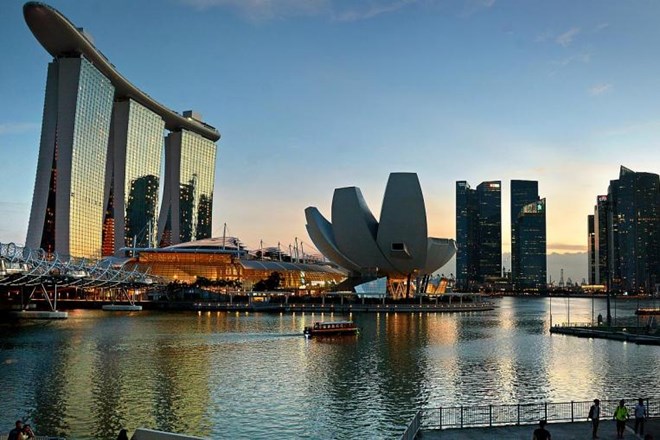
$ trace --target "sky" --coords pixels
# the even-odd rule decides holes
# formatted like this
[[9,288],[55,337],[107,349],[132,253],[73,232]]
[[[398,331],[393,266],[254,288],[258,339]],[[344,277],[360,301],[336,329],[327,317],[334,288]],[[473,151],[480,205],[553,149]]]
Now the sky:
[[[345,186],[359,186],[377,218],[389,172],[418,172],[426,202],[430,236],[455,238],[455,181],[466,180],[474,187],[485,180],[502,180],[503,252],[510,251],[509,184],[512,179],[538,180],[540,195],[547,199],[547,234],[550,276],[558,280],[560,267],[576,281],[586,277],[586,260],[571,254],[586,252],[587,220],[598,194],[606,193],[609,180],[618,178],[620,164],[637,171],[660,172],[660,56],[659,1],[421,0],[173,0],[149,1],[55,0],[47,2],[92,35],[96,45],[127,79],[163,104],[178,111],[194,109],[221,132],[216,167],[213,234],[221,237],[224,227],[252,248],[292,244],[296,237],[312,248],[305,229],[304,208],[316,205],[329,219],[333,189]],[[24,243],[34,183],[49,55],[34,38],[22,18],[22,1],[0,1],[0,214],[0,242]]]

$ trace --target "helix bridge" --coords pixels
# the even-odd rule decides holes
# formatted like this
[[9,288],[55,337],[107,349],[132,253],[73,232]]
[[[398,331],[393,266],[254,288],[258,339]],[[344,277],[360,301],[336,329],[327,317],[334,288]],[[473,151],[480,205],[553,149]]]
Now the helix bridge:
[[20,291],[22,296],[22,306],[25,310],[31,299],[42,298],[53,313],[57,310],[58,291],[65,289],[74,289],[79,292],[89,292],[101,290],[111,292],[114,298],[122,297],[130,303],[134,303],[127,291],[133,289],[143,289],[155,287],[165,284],[162,279],[139,270],[136,264],[132,264],[130,259],[110,258],[95,260],[62,256],[55,252],[49,253],[41,249],[33,249],[10,243],[0,243],[0,291]]

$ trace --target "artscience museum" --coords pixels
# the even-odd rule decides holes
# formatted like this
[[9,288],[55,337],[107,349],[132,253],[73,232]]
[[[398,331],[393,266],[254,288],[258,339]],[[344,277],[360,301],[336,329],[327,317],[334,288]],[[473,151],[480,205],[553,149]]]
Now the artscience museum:
[[316,207],[309,207],[305,209],[307,231],[315,246],[326,258],[349,271],[353,279],[372,279],[377,277],[406,278],[409,285],[411,279],[429,275],[444,266],[456,252],[455,240],[449,239],[428,237],[426,209],[420,183],[416,173],[391,173],[386,188],[379,221],[370,211],[359,188],[347,187],[335,189],[332,202],[331,221],[327,220]]

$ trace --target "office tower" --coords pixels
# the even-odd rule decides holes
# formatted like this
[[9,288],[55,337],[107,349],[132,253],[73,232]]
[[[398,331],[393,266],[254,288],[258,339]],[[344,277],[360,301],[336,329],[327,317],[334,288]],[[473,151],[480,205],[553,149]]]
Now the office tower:
[[588,235],[587,239],[588,245],[588,284],[592,285],[596,284],[596,271],[597,263],[596,256],[595,233],[594,215],[588,215]]
[[502,276],[501,251],[501,183],[497,181],[484,182],[472,190],[466,181],[457,181],[456,186],[457,266],[457,288],[461,290],[472,290],[480,283]]
[[[214,176],[215,168],[208,165],[215,163],[216,146],[214,142],[187,130],[170,133],[166,141],[166,159],[164,198],[159,221],[160,241],[161,245],[167,245],[199,239],[211,237],[211,212],[212,208]],[[190,117],[202,118],[198,115],[191,112],[184,114]]]
[[608,190],[608,232],[609,236],[608,245],[609,273],[611,278],[609,286],[611,290],[629,292],[653,292],[660,281],[660,179],[659,174],[636,172],[621,166],[619,179],[611,181]]
[[511,269],[512,279],[515,288],[516,278],[521,276],[521,270],[519,263],[521,248],[517,242],[517,236],[516,229],[519,216],[524,206],[539,200],[538,191],[538,182],[526,180],[511,180],[511,201],[510,205],[511,213],[510,219],[511,225]]
[[517,273],[513,274],[513,281],[515,290],[544,290],[546,286],[547,267],[546,248],[546,200],[542,199],[523,206],[516,220],[516,226],[515,230],[518,253]]
[[594,210],[594,243],[595,265],[595,275],[594,284],[598,284],[607,286],[609,282],[608,251],[608,244],[609,236],[608,223],[609,207],[607,195],[599,195]]
[[165,129],[180,137],[179,156],[186,166],[181,166],[189,175],[181,175],[187,186],[182,190],[193,202],[184,215],[174,210],[173,217],[185,217],[191,231],[184,235],[192,239],[210,236],[213,183],[215,164],[215,143],[220,137],[218,131],[191,112],[181,115],[173,112],[131,84],[93,44],[91,37],[73,24],[58,11],[42,3],[30,2],[24,5],[25,20],[35,37],[53,57],[48,71],[37,174],[26,242],[27,246],[76,257],[97,258],[103,255],[122,254],[121,248],[150,246],[156,237],[160,178],[160,167]]

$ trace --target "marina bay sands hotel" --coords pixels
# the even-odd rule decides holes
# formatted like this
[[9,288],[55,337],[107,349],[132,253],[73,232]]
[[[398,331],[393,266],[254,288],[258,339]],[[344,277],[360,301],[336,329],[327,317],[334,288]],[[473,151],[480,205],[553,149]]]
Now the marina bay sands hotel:
[[[216,142],[221,137],[217,129],[203,122],[199,114],[189,111],[179,114],[167,108],[129,82],[94,45],[90,36],[52,7],[39,2],[28,2],[23,9],[25,20],[35,37],[53,57],[48,69],[38,165],[26,243],[29,247],[76,257],[96,258],[109,255],[122,255],[125,248],[163,246],[210,237],[216,152]],[[165,159],[162,200],[159,204],[161,181],[161,159],[164,147]]]

